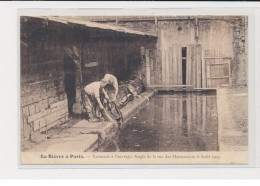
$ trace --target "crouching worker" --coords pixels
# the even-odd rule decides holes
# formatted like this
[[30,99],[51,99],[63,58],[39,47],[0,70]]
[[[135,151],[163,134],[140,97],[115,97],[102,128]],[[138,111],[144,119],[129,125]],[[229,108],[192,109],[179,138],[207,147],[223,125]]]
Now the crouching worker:
[[[120,110],[115,102],[117,97],[118,91],[118,82],[116,77],[110,74],[105,74],[104,78],[101,80],[102,84],[102,87],[104,87],[103,91],[101,93],[101,101],[104,107],[105,107],[104,114],[109,121],[113,123],[116,122],[119,126],[120,127],[123,122],[123,118],[122,114]],[[111,89],[114,89],[114,93],[113,97],[110,93],[110,97],[107,93],[107,92],[112,93],[109,89],[106,91],[104,90],[107,85],[111,85],[113,88]]]
[[91,122],[95,122],[100,121],[100,120],[102,116],[100,113],[100,110],[104,110],[104,106],[102,104],[100,100],[100,91],[104,91],[105,93],[104,86],[101,81],[96,81],[98,82],[93,82],[90,84],[84,87],[84,89],[82,92],[82,98],[83,106],[86,111],[87,116],[89,121]]

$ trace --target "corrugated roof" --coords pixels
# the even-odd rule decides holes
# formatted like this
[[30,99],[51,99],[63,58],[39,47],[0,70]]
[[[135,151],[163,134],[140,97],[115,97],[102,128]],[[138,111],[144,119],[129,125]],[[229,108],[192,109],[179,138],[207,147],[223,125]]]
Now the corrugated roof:
[[110,30],[118,32],[122,32],[124,33],[140,35],[144,36],[157,37],[157,35],[149,34],[151,33],[146,33],[134,30],[128,29],[128,28],[111,25],[107,24],[92,22],[88,21],[76,20],[67,18],[50,16],[25,16],[28,17],[32,17],[47,20],[61,23],[65,24],[74,23],[72,24],[77,24],[92,28],[97,28],[105,30]]

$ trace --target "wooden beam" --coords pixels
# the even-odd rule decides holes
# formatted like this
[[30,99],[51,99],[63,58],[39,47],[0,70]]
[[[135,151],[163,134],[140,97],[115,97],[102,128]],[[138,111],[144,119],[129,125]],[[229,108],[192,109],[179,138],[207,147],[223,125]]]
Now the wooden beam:
[[201,68],[202,72],[202,88],[206,88],[206,68],[205,61],[204,56],[205,58],[204,50],[202,50],[202,64]]
[[229,78],[231,76],[224,76],[220,77],[207,77],[210,79],[218,79]]
[[204,57],[204,59],[233,59],[230,57]]
[[211,66],[218,65],[229,64],[229,62],[225,62],[221,63],[209,64]]
[[145,56],[146,60],[145,63],[146,61],[145,65],[146,77],[146,86],[149,86],[150,84],[150,58],[149,60],[150,56],[149,53],[149,49],[146,49],[145,52]]
[[151,85],[148,87],[195,87],[192,85]]
[[53,81],[59,80],[63,80],[64,78],[64,76],[62,77],[51,79],[39,81],[32,83],[26,84],[27,86],[31,86],[37,84],[48,82]]

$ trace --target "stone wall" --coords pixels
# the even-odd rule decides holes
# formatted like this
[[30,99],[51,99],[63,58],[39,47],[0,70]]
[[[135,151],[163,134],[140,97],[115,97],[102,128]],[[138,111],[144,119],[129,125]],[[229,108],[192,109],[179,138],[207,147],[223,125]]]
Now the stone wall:
[[243,85],[247,86],[248,84],[248,23],[246,15],[245,17],[241,17],[241,19],[231,20],[230,19],[229,24],[232,29],[233,35],[233,39],[232,44],[234,53],[235,53],[231,67],[232,71],[232,76],[233,76],[232,80],[232,84],[235,85],[239,86]]
[[[21,108],[21,121],[22,139],[29,139],[32,133],[38,131],[42,132],[58,124],[64,123],[68,118],[67,97],[64,88],[63,75],[62,68],[60,68],[61,64],[58,62],[55,64],[48,64],[44,67],[43,65],[39,66],[34,66],[34,68],[26,67],[21,74],[21,89],[21,100],[20,104]],[[61,76],[57,78],[49,77],[48,81],[45,76],[44,80],[38,79],[29,83],[23,78],[22,78],[24,73],[32,76],[46,70],[52,76],[57,75]]]
[[56,125],[66,122],[68,118],[67,97],[64,88],[63,52],[62,47],[62,43],[57,34],[57,30],[51,28],[46,25],[40,24],[36,22],[28,22],[28,19],[21,18],[21,43],[20,51],[21,55],[20,74],[20,92],[21,134],[21,140],[27,140],[34,137],[36,138],[40,136],[34,135],[43,132]]

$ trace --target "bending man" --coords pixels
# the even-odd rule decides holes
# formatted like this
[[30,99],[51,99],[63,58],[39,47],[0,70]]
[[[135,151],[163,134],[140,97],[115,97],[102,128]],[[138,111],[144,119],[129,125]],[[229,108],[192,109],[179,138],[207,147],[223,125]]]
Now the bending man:
[[99,109],[103,110],[104,108],[100,100],[100,91],[103,91],[104,94],[107,95],[106,91],[104,90],[105,84],[100,81],[96,81],[98,82],[93,82],[86,86],[85,86],[83,91],[82,92],[82,99],[84,108],[86,111],[88,118],[90,122],[94,122],[98,121],[98,118],[100,118],[99,111],[100,111]]

